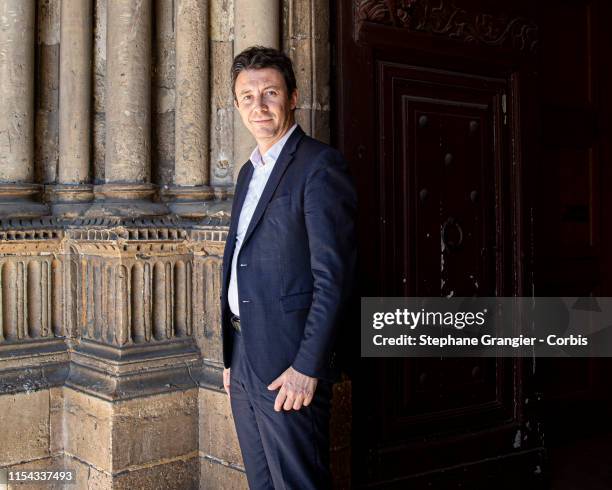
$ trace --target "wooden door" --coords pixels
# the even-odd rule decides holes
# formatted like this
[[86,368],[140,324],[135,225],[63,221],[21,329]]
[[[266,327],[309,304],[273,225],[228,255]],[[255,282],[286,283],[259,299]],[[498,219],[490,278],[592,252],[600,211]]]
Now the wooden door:
[[[610,63],[612,3],[602,0],[499,0],[341,0],[333,3],[335,34],[335,141],[353,166],[360,202],[360,291],[362,296],[491,295],[608,295],[612,289],[612,194],[606,188],[612,177],[611,72]],[[612,366],[608,359],[548,360],[396,359],[361,361],[354,377],[354,487],[403,488],[533,488],[568,477],[562,461],[577,461],[586,453],[582,441],[590,433],[610,443],[608,416],[612,404],[607,382]],[[558,456],[559,441],[570,443],[564,459]],[[590,480],[575,474],[569,485]],[[589,467],[585,460],[574,469]]]
[[[530,144],[530,109],[537,27],[518,13],[515,1],[510,16],[499,12],[483,15],[487,2],[471,2],[464,10],[444,1],[389,2],[343,0],[336,11],[337,39],[337,143],[352,164],[360,201],[361,296],[510,296],[529,291],[529,228],[525,210],[529,203],[526,149]],[[542,471],[540,433],[527,401],[531,395],[529,361],[506,359],[397,359],[362,361],[354,382],[355,486],[411,488],[481,488],[539,481]],[[521,5],[529,14],[527,1]]]

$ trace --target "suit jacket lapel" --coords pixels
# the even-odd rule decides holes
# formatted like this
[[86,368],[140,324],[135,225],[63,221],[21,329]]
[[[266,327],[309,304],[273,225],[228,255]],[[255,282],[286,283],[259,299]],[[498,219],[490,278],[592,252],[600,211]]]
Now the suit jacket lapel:
[[233,236],[236,232],[240,215],[246,196],[250,181],[254,171],[253,163],[249,160],[245,165],[247,165],[246,173],[241,183],[237,183],[236,189],[236,193],[234,197],[234,204],[232,210],[231,223],[229,234]]
[[298,145],[304,134],[299,124],[290,136],[283,148],[276,162],[264,189],[257,205],[242,242],[242,247],[247,242],[260,220],[286,169],[292,160]]
[[227,238],[228,244],[229,245],[227,253],[224,254],[223,283],[226,286],[232,257],[235,246],[235,240],[236,232],[240,215],[248,189],[249,184],[253,174],[254,169],[250,160],[245,163],[248,167],[246,168],[244,178],[241,179],[241,182],[237,182],[231,216],[230,227]]

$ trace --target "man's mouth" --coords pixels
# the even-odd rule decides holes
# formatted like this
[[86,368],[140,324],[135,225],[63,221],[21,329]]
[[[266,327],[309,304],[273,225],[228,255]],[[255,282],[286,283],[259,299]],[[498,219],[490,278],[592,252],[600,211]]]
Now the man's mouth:
[[263,123],[272,121],[272,119],[265,119],[263,120],[254,120],[251,122],[256,123]]

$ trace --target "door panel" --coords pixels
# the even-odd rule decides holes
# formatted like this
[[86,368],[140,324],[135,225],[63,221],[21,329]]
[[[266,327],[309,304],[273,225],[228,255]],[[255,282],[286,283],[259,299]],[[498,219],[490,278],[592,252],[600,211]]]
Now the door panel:
[[[380,140],[379,171],[381,224],[380,289],[387,296],[450,296],[495,295],[503,286],[504,256],[503,187],[508,135],[508,80],[407,65],[385,60],[377,60]],[[377,460],[369,461],[371,472],[387,478],[410,471],[417,472],[486,457],[486,445],[519,424],[514,412],[516,397],[514,371],[517,363],[507,359],[401,359],[381,362],[378,367],[378,379],[386,380],[376,386],[374,395],[383,409],[372,419],[381,421],[373,427],[376,444],[384,447]],[[452,442],[467,430],[476,435],[481,446]]]
[[[503,122],[501,102],[506,90],[506,81],[457,74],[381,61],[378,66],[379,76],[381,145],[380,168],[382,222],[381,227],[382,247],[381,286],[386,296],[451,296],[494,295],[497,241],[501,241],[501,227],[496,225],[496,209],[501,208],[501,193],[495,193],[503,160],[501,138]],[[380,395],[385,402],[384,435],[391,440],[413,440],[415,436],[443,434],[468,425],[473,429],[511,420],[511,376],[507,376],[508,363],[490,359],[446,360],[416,359],[383,366],[384,378],[394,380],[393,386],[385,387]],[[402,393],[402,397],[388,396],[387,392]]]
[[494,295],[499,286],[495,282],[495,260],[501,260],[501,226],[496,225],[501,207],[502,192],[495,193],[502,181],[501,171],[504,159],[504,122],[502,114],[502,100],[507,101],[505,81],[481,77],[466,77],[459,74],[380,62],[381,136],[380,175],[383,216],[381,233],[385,260],[380,270],[387,274],[380,278],[387,295],[414,296],[449,296]]

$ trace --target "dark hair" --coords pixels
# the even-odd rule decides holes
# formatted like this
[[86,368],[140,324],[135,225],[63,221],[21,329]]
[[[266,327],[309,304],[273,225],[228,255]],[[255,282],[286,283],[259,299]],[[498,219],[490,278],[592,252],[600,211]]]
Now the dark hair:
[[232,85],[232,92],[235,99],[235,89],[236,79],[241,71],[251,69],[274,68],[282,74],[290,97],[297,88],[295,76],[291,59],[283,52],[272,48],[261,46],[253,46],[246,49],[240,53],[234,58],[231,69]]

